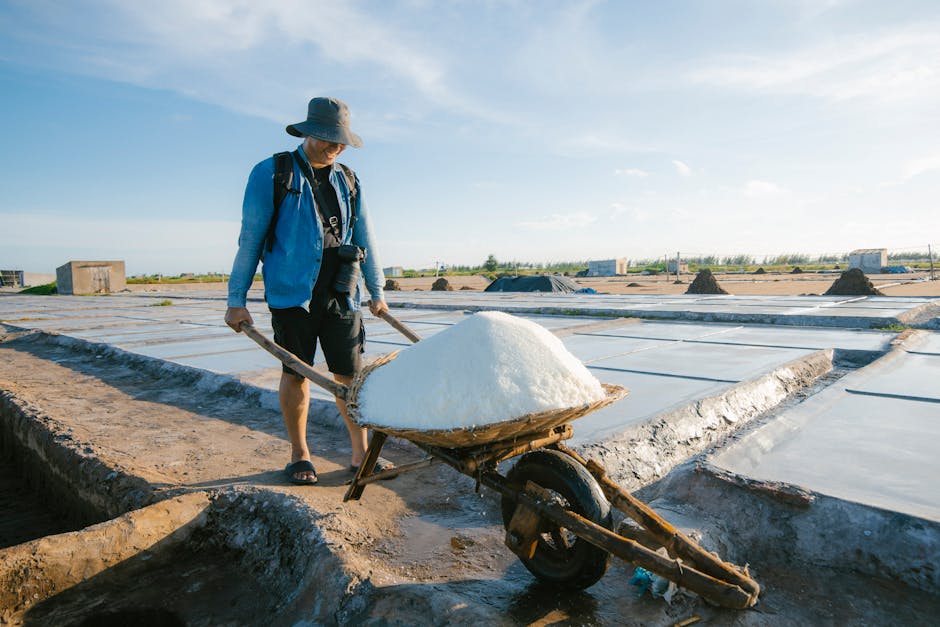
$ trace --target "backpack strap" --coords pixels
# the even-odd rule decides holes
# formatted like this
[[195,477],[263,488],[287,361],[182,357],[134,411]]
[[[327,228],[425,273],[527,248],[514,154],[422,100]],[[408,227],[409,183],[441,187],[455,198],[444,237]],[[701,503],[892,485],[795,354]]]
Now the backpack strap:
[[[290,152],[281,152],[273,155],[275,166],[273,182],[273,214],[265,238],[265,250],[271,251],[275,240],[275,231],[279,215],[280,206],[288,194],[301,194],[300,190],[292,188],[293,176],[293,163],[294,155]],[[351,216],[349,230],[352,231],[358,218],[358,180],[353,170],[344,164],[338,164],[344,174],[349,192]]]
[[275,238],[275,231],[279,215],[279,208],[288,194],[300,194],[299,190],[292,188],[293,176],[293,164],[290,152],[281,152],[273,155],[275,167],[273,182],[273,214],[265,238],[265,249],[271,252]]
[[351,219],[350,220],[349,231],[352,232],[358,218],[358,199],[359,189],[358,180],[354,171],[343,163],[337,163],[343,173],[347,183],[347,188],[349,192]]

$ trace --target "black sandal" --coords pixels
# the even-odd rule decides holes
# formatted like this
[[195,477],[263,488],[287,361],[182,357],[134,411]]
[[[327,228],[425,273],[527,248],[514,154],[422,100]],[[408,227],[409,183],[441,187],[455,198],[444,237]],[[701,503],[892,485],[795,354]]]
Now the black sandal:
[[[309,460],[302,460],[288,464],[285,468],[285,473],[289,481],[295,485],[315,485],[318,481],[317,474],[313,465]],[[304,472],[313,473],[314,477],[311,479],[297,479],[295,475]]]

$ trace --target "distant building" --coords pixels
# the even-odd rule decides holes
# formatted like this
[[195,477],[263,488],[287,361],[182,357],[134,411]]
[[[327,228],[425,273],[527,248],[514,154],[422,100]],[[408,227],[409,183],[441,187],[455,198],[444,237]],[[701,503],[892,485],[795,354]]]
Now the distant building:
[[403,267],[397,266],[391,266],[383,269],[383,273],[386,278],[402,277],[404,272]]
[[56,276],[51,274],[29,272],[25,272],[21,270],[0,270],[0,287],[19,287],[23,288],[47,284],[56,280]]
[[24,287],[24,272],[21,270],[0,270],[0,287]]
[[593,261],[589,261],[587,276],[592,277],[614,276],[627,274],[627,260],[624,258],[618,258],[616,259]]
[[687,262],[678,262],[673,259],[667,261],[667,273],[671,274],[680,273],[688,273],[689,271]]
[[881,273],[882,269],[887,266],[887,249],[882,248],[878,249],[858,249],[849,253],[849,261],[848,265],[849,269],[859,268],[866,274],[877,274]]
[[125,268],[125,261],[70,261],[56,269],[57,290],[59,294],[88,294],[107,293],[119,291],[126,289]]

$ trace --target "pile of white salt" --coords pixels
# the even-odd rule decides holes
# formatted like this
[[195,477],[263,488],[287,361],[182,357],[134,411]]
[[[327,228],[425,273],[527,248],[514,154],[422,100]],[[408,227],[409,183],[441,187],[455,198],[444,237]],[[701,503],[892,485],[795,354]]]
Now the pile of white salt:
[[606,395],[599,382],[576,357],[570,354],[558,338],[538,324],[499,312],[483,312],[471,316],[457,324],[404,350],[392,361],[374,370],[368,375],[358,396],[360,421],[381,426],[427,430],[463,428],[506,421],[531,413],[570,407],[602,399]]

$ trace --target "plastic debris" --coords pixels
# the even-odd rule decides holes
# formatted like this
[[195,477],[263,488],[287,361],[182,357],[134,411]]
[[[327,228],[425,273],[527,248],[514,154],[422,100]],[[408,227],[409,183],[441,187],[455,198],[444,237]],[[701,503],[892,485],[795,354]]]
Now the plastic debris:
[[641,567],[636,567],[632,576],[628,583],[638,587],[637,596],[641,596],[651,587],[653,574],[649,571]]
[[[667,579],[655,573],[651,575],[651,582],[650,591],[653,596],[659,598],[664,598],[668,594],[671,599],[671,595],[669,589],[671,582]],[[669,602],[669,598],[666,598],[667,602]]]
[[665,600],[667,604],[671,604],[676,595],[685,592],[673,582],[661,576],[651,572],[641,567],[636,567],[633,575],[628,583],[638,587],[637,596],[642,596],[645,592],[649,591],[654,598],[661,598]]

